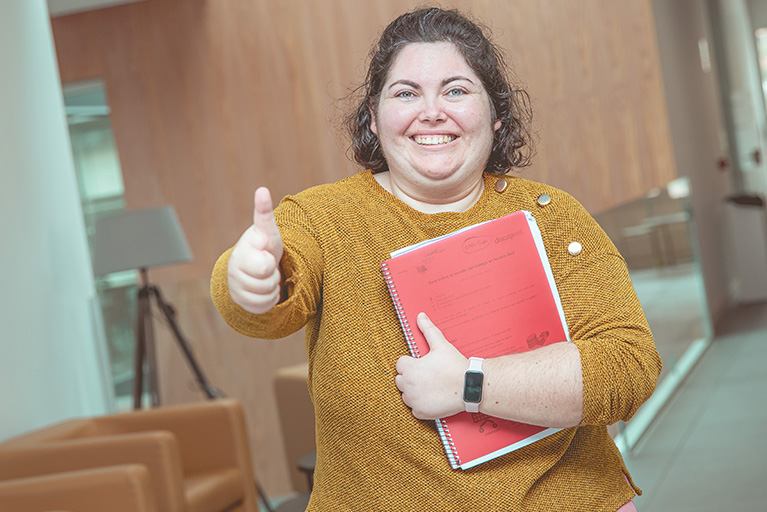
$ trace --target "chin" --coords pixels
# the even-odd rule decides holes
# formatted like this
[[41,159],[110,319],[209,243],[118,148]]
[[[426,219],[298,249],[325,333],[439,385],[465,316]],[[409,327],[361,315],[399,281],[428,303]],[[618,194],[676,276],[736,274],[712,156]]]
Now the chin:
[[441,166],[432,164],[428,168],[424,168],[421,174],[431,179],[443,180],[453,178],[460,180],[461,179],[465,179],[473,176],[476,174],[481,174],[481,171],[474,172],[464,168],[445,165]]
[[455,177],[456,173],[455,172],[435,171],[425,171],[420,174],[426,178],[431,181],[443,181],[448,180]]

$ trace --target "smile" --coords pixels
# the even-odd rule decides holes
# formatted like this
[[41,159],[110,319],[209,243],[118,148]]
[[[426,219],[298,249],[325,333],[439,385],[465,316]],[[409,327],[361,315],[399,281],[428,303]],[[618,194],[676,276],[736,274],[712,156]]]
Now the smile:
[[448,135],[444,134],[442,135],[416,135],[412,137],[415,142],[420,145],[435,145],[446,144],[458,138],[454,135]]

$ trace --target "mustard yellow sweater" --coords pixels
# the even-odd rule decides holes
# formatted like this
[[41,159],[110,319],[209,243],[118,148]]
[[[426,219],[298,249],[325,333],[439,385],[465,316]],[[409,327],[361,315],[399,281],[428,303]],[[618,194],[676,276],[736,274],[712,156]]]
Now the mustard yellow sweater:
[[[468,212],[424,214],[409,207],[381,188],[368,171],[333,184],[318,186],[283,199],[275,213],[286,246],[282,263],[289,298],[264,315],[251,315],[232,302],[228,294],[226,274],[229,250],[218,260],[212,276],[212,297],[222,317],[239,333],[258,338],[281,338],[306,326],[306,346],[309,363],[309,388],[316,412],[317,464],[309,511],[589,511],[614,511],[640,491],[623,477],[629,473],[605,426],[620,420],[628,420],[653,391],[662,365],[621,256],[602,230],[578,202],[558,189],[507,175],[508,187],[501,193],[494,189],[499,176],[487,174],[484,194]],[[584,419],[580,427],[566,429],[524,448],[468,470],[452,470],[433,422],[417,420],[403,403],[394,382],[396,359],[409,352],[379,266],[392,250],[519,210],[530,210],[539,224],[561,298],[570,333],[581,354],[584,386]],[[573,257],[567,250],[572,241],[581,242],[583,250]],[[542,206],[537,200],[541,194],[548,194],[552,201]]]

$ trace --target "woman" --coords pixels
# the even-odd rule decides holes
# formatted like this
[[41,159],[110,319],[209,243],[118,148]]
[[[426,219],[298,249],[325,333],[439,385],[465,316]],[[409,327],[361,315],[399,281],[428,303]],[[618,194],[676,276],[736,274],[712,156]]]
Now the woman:
[[[351,120],[355,157],[367,170],[334,184],[323,185],[283,199],[274,212],[268,189],[256,190],[253,224],[217,262],[212,279],[212,295],[222,317],[237,331],[258,338],[281,338],[305,326],[310,390],[316,412],[317,464],[309,510],[567,510],[600,511],[631,510],[636,489],[605,426],[622,419],[628,420],[653,391],[661,363],[623,261],[603,231],[573,198],[552,187],[504,175],[510,168],[526,164],[528,153],[525,94],[510,89],[499,54],[480,28],[455,11],[424,9],[400,16],[387,27],[373,53],[362,100]],[[468,360],[453,348],[424,314],[417,321],[432,349],[421,359],[411,358],[379,266],[393,250],[520,210],[531,210],[542,232],[573,343],[557,343],[528,352],[484,360],[485,394],[479,410],[492,416],[564,429],[526,447],[464,471],[451,469],[432,420],[464,410],[461,391]]]

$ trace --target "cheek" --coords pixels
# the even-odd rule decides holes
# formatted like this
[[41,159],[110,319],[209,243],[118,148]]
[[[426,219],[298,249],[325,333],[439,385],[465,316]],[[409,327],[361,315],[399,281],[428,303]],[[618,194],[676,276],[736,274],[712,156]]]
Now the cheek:
[[467,112],[459,118],[461,126],[464,131],[464,135],[468,135],[474,137],[481,137],[488,136],[493,137],[494,127],[489,121],[489,117],[475,111],[473,112]]
[[472,120],[474,131],[487,136],[493,140],[495,131],[499,129],[501,124],[500,120],[494,119],[489,108],[473,112]]
[[484,127],[488,125],[491,118],[489,111],[481,107],[475,103],[468,103],[457,105],[447,111],[448,115],[465,130],[474,132],[481,131]]
[[379,109],[376,128],[378,137],[393,137],[405,134],[410,126],[417,119],[417,110],[410,108],[385,109]]

